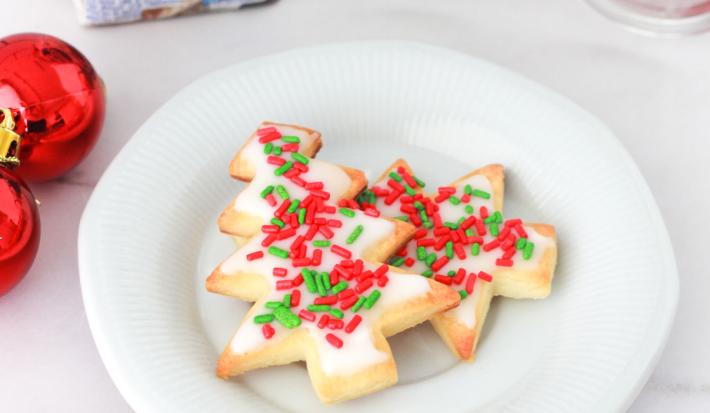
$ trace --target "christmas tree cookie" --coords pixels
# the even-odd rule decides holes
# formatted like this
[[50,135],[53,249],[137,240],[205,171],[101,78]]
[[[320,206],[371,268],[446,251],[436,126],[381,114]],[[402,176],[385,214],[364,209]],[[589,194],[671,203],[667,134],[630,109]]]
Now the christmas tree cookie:
[[420,274],[457,290],[462,300],[459,306],[433,317],[431,323],[456,356],[468,361],[473,361],[476,347],[492,297],[497,295],[514,298],[545,298],[549,293],[556,263],[556,238],[554,229],[551,225],[526,223],[518,219],[504,219],[502,214],[504,187],[503,166],[489,165],[471,172],[445,187],[439,187],[433,195],[426,195],[424,191],[425,183],[416,176],[404,160],[398,160],[378,179],[373,187],[359,195],[358,202],[366,213],[377,213],[413,224],[417,229],[412,240],[389,261],[391,265]]
[[367,185],[362,172],[312,159],[321,144],[320,134],[309,129],[291,125],[264,123],[238,152],[230,168],[233,176],[250,182],[223,214],[219,222],[224,232],[246,238],[243,246],[216,269],[207,280],[207,290],[255,302],[221,355],[217,369],[218,376],[226,378],[255,369],[305,360],[314,389],[322,402],[331,403],[358,397],[393,385],[397,379],[396,367],[385,338],[431,318],[434,314],[457,306],[460,296],[446,285],[382,264],[410,239],[415,229],[411,224],[381,217],[374,211],[360,211],[352,198]]

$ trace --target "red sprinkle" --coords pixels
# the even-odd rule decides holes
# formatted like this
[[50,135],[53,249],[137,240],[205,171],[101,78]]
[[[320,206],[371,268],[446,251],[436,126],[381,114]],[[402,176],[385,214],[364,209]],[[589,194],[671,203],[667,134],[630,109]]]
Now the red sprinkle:
[[513,261],[509,259],[500,258],[496,260],[496,265],[499,266],[510,267],[513,265]]
[[338,293],[337,296],[339,300],[345,300],[345,299],[355,295],[355,291],[353,289],[349,288],[346,289]]
[[311,265],[312,260],[307,257],[303,257],[305,258],[296,258],[292,260],[292,265],[295,267],[300,267],[307,266]]
[[270,207],[275,207],[277,204],[277,202],[273,194],[268,194],[265,198]]
[[305,185],[305,189],[310,190],[319,190],[323,189],[324,185],[323,182],[317,181],[315,182],[310,182]]
[[276,127],[270,126],[266,126],[268,127],[264,127],[257,130],[257,136],[262,136],[275,133],[279,133]]
[[440,269],[449,262],[449,258],[444,255],[440,257],[430,266],[433,271],[437,271]]
[[334,335],[329,333],[326,336],[327,341],[332,345],[337,348],[341,348],[343,345],[343,343],[341,339]]
[[322,256],[322,250],[320,249],[315,249],[313,253],[312,261],[312,265],[317,266],[321,264]]
[[274,267],[272,271],[273,276],[282,277],[286,276],[288,272],[286,268],[278,267]]
[[322,235],[328,239],[330,239],[332,238],[334,234],[332,230],[327,226],[326,225],[322,225],[318,227],[318,230]]
[[463,281],[466,275],[466,270],[463,268],[459,268],[459,269],[456,274],[453,278],[453,282],[456,284],[461,284]]
[[283,158],[271,155],[267,157],[267,163],[274,165],[282,165],[286,162]]
[[475,273],[470,273],[467,280],[466,285],[466,290],[469,295],[473,293],[475,284],[477,277]]
[[367,290],[373,286],[373,282],[371,278],[369,278],[357,284],[355,288],[355,291],[360,294]]
[[340,302],[340,309],[345,311],[349,309],[358,301],[359,297],[357,295],[353,295]]
[[349,250],[346,249],[335,244],[331,245],[331,252],[342,257],[347,259],[351,258],[352,254]]
[[274,225],[262,225],[261,229],[263,233],[276,233],[280,230],[278,226]]
[[327,221],[327,225],[334,228],[338,228],[342,227],[342,221],[335,219],[331,219]]
[[338,300],[337,296],[333,295],[329,296],[323,297],[316,297],[314,300],[314,304],[319,305],[331,305],[336,304]]
[[316,319],[316,315],[313,313],[305,309],[301,309],[298,315],[301,318],[308,321],[313,321]]
[[263,257],[264,254],[263,251],[254,251],[256,252],[248,253],[246,257],[248,261],[252,261]]
[[389,281],[389,278],[385,275],[384,274],[379,277],[378,278],[377,285],[380,287],[385,287]]
[[344,325],[343,321],[339,319],[335,318],[331,318],[328,323],[328,328],[331,329],[335,330],[336,329],[342,329]]
[[492,276],[489,274],[483,271],[480,271],[477,277],[487,282],[491,282],[492,280]]
[[365,215],[373,217],[378,217],[380,216],[380,212],[376,209],[372,208],[368,208],[364,210]]
[[515,229],[518,233],[520,237],[527,238],[528,236],[527,232],[525,230],[522,225],[517,225],[516,224]]
[[354,331],[360,323],[362,321],[362,317],[360,315],[356,314],[345,327],[345,331],[346,333],[350,333]]
[[452,278],[448,276],[440,274],[436,274],[434,278],[435,278],[435,280],[447,285],[451,285],[452,283]]
[[292,288],[293,286],[292,280],[280,280],[276,282],[276,289],[279,290],[284,290]]
[[328,324],[330,318],[327,314],[323,314],[319,320],[318,325],[317,323],[318,328],[322,329],[326,327]]
[[495,239],[490,242],[483,245],[482,247],[484,251],[490,251],[498,247],[500,243],[501,242],[497,239]]
[[300,303],[301,295],[301,291],[297,289],[291,293],[291,307],[295,307],[299,305]]
[[273,327],[269,324],[264,324],[262,327],[262,332],[263,336],[267,339],[269,339],[274,336],[275,331]]

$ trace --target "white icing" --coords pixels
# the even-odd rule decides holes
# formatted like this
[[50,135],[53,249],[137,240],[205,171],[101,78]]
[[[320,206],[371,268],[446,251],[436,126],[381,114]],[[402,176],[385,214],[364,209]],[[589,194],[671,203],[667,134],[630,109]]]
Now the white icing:
[[[350,374],[387,360],[388,355],[374,347],[371,328],[373,323],[387,307],[427,294],[431,290],[428,281],[418,275],[388,272],[389,283],[384,287],[374,286],[362,295],[367,296],[376,288],[383,294],[371,309],[361,308],[357,313],[363,318],[359,326],[351,333],[346,333],[342,330],[321,329],[317,327],[318,318],[313,322],[302,320],[301,328],[305,328],[313,338],[324,374],[331,376]],[[227,275],[242,273],[261,274],[270,286],[269,293],[258,302],[256,312],[250,316],[271,312],[262,305],[268,301],[282,301],[284,296],[293,290],[276,290],[276,281],[295,278],[301,272],[301,267],[293,267],[291,260],[271,256],[261,243],[266,236],[259,233],[220,265],[221,272]],[[247,188],[238,195],[234,208],[260,216],[266,221],[271,219],[274,210],[260,195],[263,187],[280,184],[286,188],[292,199],[304,199],[308,192],[285,178],[275,176],[273,172],[276,166],[268,164],[258,139],[253,139],[242,154],[255,166],[255,177]],[[393,234],[395,227],[393,223],[385,219],[368,216],[357,210],[352,218],[337,213],[333,214],[319,213],[318,216],[342,221],[342,228],[331,228],[334,233],[331,242],[351,251],[353,260],[361,258],[366,250],[376,245]],[[261,331],[262,326],[247,318],[241,325],[230,343],[230,350],[236,354],[244,354],[266,345],[273,345],[293,332],[277,322],[270,323],[276,332],[271,339],[265,339]],[[323,190],[331,194],[331,199],[326,203],[332,205],[349,188],[351,181],[342,169],[334,165],[311,159],[308,164],[309,171],[300,175],[308,182],[319,181],[324,183]],[[325,246],[320,265],[306,267],[318,271],[329,271],[343,259]],[[317,295],[309,292],[304,283],[299,289],[302,295],[299,306],[290,308],[296,314],[313,302]],[[287,251],[296,237],[307,233],[308,225],[302,225],[296,231],[296,235],[283,240],[278,240],[271,244]],[[308,145],[310,137],[305,136],[300,130],[278,127],[282,135],[295,135],[301,138],[301,148]],[[365,229],[353,244],[347,244],[347,238],[358,225],[362,225]],[[331,345],[326,339],[327,333],[333,333],[345,343],[339,349]],[[272,270],[275,266],[287,269],[288,273],[285,277],[273,277]],[[249,261],[247,255],[256,251],[264,251],[264,257]],[[352,319],[353,313],[347,309],[343,321],[346,325]],[[311,257],[314,250],[312,241],[305,241],[308,248],[307,256]],[[365,262],[364,269],[374,271],[379,265]],[[317,233],[313,240],[324,240],[323,234]],[[358,283],[352,279],[349,287],[353,287]]]
[[[278,166],[267,164],[267,156],[263,152],[264,145],[258,142],[258,138],[254,137],[244,148],[242,154],[244,160],[255,167],[255,175],[250,184],[238,195],[234,204],[234,210],[261,217],[265,223],[273,217],[273,210],[265,199],[261,198],[261,191],[268,186],[280,184],[286,188],[292,198],[303,199],[309,192],[285,178],[276,176],[273,171]],[[317,160],[312,158],[308,164],[309,171],[300,175],[305,181],[321,181],[324,185],[323,190],[330,193],[333,198],[338,199],[347,191],[351,184],[351,178],[338,166]],[[288,135],[298,136],[301,141],[299,152],[313,143],[313,137],[302,130],[283,126],[275,127],[283,136]],[[289,152],[282,155],[286,160],[291,160]],[[273,143],[284,143],[279,140]]]
[[464,193],[463,189],[467,183],[474,189],[478,189],[486,192],[491,195],[489,199],[473,196],[468,204],[462,202],[456,205],[447,200],[439,203],[439,212],[443,221],[448,221],[455,222],[461,217],[465,217],[469,215],[465,211],[466,205],[472,205],[475,209],[477,217],[480,206],[485,206],[491,214],[494,212],[493,201],[493,196],[492,185],[485,175],[473,175],[462,182],[456,187],[457,191],[456,195],[459,199]]

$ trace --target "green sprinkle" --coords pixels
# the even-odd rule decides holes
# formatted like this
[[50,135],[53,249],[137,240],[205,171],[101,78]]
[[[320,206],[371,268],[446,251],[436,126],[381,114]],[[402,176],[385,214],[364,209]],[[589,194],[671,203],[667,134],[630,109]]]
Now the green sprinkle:
[[466,184],[464,188],[464,193],[468,195],[472,195],[473,191],[472,187],[468,184]]
[[332,293],[337,294],[340,292],[344,290],[348,287],[348,283],[342,280],[339,283],[332,287]]
[[314,241],[313,242],[313,246],[317,247],[321,247],[321,248],[325,247],[329,247],[331,245],[331,241],[327,240],[316,240]]
[[329,311],[330,314],[334,317],[338,319],[342,319],[344,316],[344,312],[339,309],[335,308],[331,308]]
[[286,172],[291,169],[293,165],[293,161],[287,161],[282,165],[274,170],[274,175],[279,176],[283,175]]
[[274,155],[278,156],[282,154],[282,150],[281,147],[275,146],[274,145],[273,151],[273,155]]
[[288,213],[292,213],[296,211],[296,210],[300,204],[300,200],[298,199],[296,199],[292,201],[287,210]]
[[347,245],[348,244],[353,244],[358,238],[362,233],[364,229],[364,225],[357,225],[353,231],[351,233],[346,240]]
[[281,137],[284,142],[291,143],[299,143],[301,142],[299,137],[298,136],[290,135],[284,135]]
[[452,241],[448,241],[445,246],[445,252],[446,256],[450,259],[453,258],[453,253],[454,255],[453,248],[453,243]]
[[470,215],[474,213],[474,209],[473,206],[469,205],[466,205],[464,209],[466,213]]
[[462,300],[465,299],[468,295],[467,291],[465,290],[459,290],[460,299]]
[[489,224],[494,223],[496,222],[496,218],[495,214],[492,214],[488,216],[484,221],[485,224]]
[[265,303],[265,307],[267,308],[274,309],[283,306],[283,303],[280,301],[269,301]]
[[327,272],[321,272],[320,275],[324,288],[327,290],[331,289],[330,278],[329,273]]
[[491,235],[495,237],[499,235],[499,228],[497,223],[491,223],[489,226],[489,228]]
[[428,269],[421,273],[422,276],[429,278],[433,276],[433,270],[429,269]]
[[524,249],[527,243],[527,241],[526,239],[521,237],[516,241],[516,249],[518,250],[520,250]]
[[491,195],[487,192],[482,190],[476,189],[475,189],[472,191],[472,195],[478,197],[485,199],[490,199]]
[[253,321],[257,324],[263,324],[267,323],[272,322],[274,318],[274,314],[262,314],[254,317]]
[[416,191],[407,184],[403,184],[404,189],[405,187],[405,191],[408,195],[412,196],[416,195]]
[[312,273],[309,269],[305,268],[301,269],[301,274],[303,278],[309,292],[312,293],[316,293],[317,291],[317,286],[314,278]]
[[428,222],[429,222],[429,218],[427,215],[425,210],[421,210],[420,209],[419,214],[423,223]]
[[405,215],[401,215],[394,218],[395,219],[400,220],[404,222],[409,222],[409,217]]
[[464,232],[467,237],[475,236],[474,235],[473,229],[469,228],[464,231]]
[[425,209],[425,208],[424,204],[420,201],[415,201],[413,204],[417,210],[421,210]]
[[397,267],[401,266],[405,261],[405,259],[406,258],[397,256],[392,258],[389,263],[391,265]]
[[268,250],[268,252],[272,255],[282,258],[288,258],[289,252],[285,250],[275,246],[270,246]]
[[360,296],[356,302],[351,308],[352,312],[356,312],[355,313],[362,307],[366,300],[366,298],[362,296]]
[[300,208],[298,214],[298,220],[299,224],[303,224],[305,221],[306,213],[306,209],[302,208]]
[[465,217],[461,217],[457,220],[456,224],[457,228],[465,221]]
[[461,203],[461,199],[455,196],[450,196],[448,199],[450,203],[454,205],[458,205]]
[[312,312],[323,312],[330,311],[331,307],[328,305],[316,305],[312,304],[307,306],[307,310],[308,310]]
[[417,177],[416,176],[412,176],[412,177],[419,187],[423,188],[425,187],[425,183]]
[[421,261],[426,259],[427,254],[426,251],[425,247],[421,246],[419,246],[416,251],[417,255],[417,259]]
[[289,309],[286,307],[282,306],[274,309],[274,316],[279,323],[290,329],[297,327],[301,324],[300,318]]
[[292,155],[291,155],[294,160],[303,164],[306,165],[309,163],[309,159],[303,155],[297,152],[292,152]]
[[498,224],[502,224],[503,222],[503,215],[498,211],[497,210],[494,214],[495,218],[495,222]]
[[352,210],[348,208],[340,208],[339,211],[342,215],[346,216],[351,218],[355,216],[355,212]]
[[291,306],[291,293],[288,293],[287,295],[286,293],[282,301],[284,306],[289,307]]
[[283,228],[285,225],[285,223],[280,219],[275,217],[270,220],[270,221],[272,224],[278,226],[279,228]]
[[267,142],[263,149],[264,154],[268,155],[269,153],[270,155],[273,150],[273,145],[271,142]]
[[453,230],[454,230],[458,229],[458,225],[454,223],[447,221],[445,223],[444,221],[444,226],[445,226]]
[[374,290],[367,298],[363,306],[367,309],[371,309],[380,297],[382,293],[378,290]]
[[534,243],[530,241],[528,241],[525,246],[523,252],[523,256],[524,260],[528,260],[531,258],[534,248]]
[[480,244],[478,243],[473,243],[471,247],[471,255],[474,256],[478,256],[480,252]]
[[429,221],[425,221],[427,222],[423,222],[422,225],[424,228],[429,229],[433,228],[434,225],[433,222]]
[[273,185],[269,185],[262,190],[260,196],[262,197],[260,198],[265,198],[274,191],[274,187]]
[[451,277],[455,276],[456,272],[457,271],[451,270],[450,269],[447,273],[448,276]]
[[318,295],[322,297],[326,296],[327,294],[327,288],[326,290],[324,283],[323,285],[322,272],[321,274],[317,274],[314,276],[316,284],[317,290]]
[[290,197],[286,189],[283,185],[277,185],[275,189],[277,193],[282,199],[287,200],[285,199],[290,199]]
[[432,252],[433,253],[429,253],[425,260],[425,264],[429,267],[435,262],[437,258],[436,254]]
[[391,178],[397,182],[401,182],[402,180],[402,178],[397,172],[393,171],[392,171],[388,174],[390,178]]

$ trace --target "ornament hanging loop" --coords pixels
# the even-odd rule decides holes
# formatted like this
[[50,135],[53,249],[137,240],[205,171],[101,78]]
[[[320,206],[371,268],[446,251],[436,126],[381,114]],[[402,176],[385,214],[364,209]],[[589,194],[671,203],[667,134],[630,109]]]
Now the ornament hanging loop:
[[15,132],[15,123],[13,114],[11,110],[7,108],[0,108],[0,111],[3,116],[2,122],[0,122],[0,165],[14,167],[18,166],[20,163],[18,156],[20,147],[21,136]]

